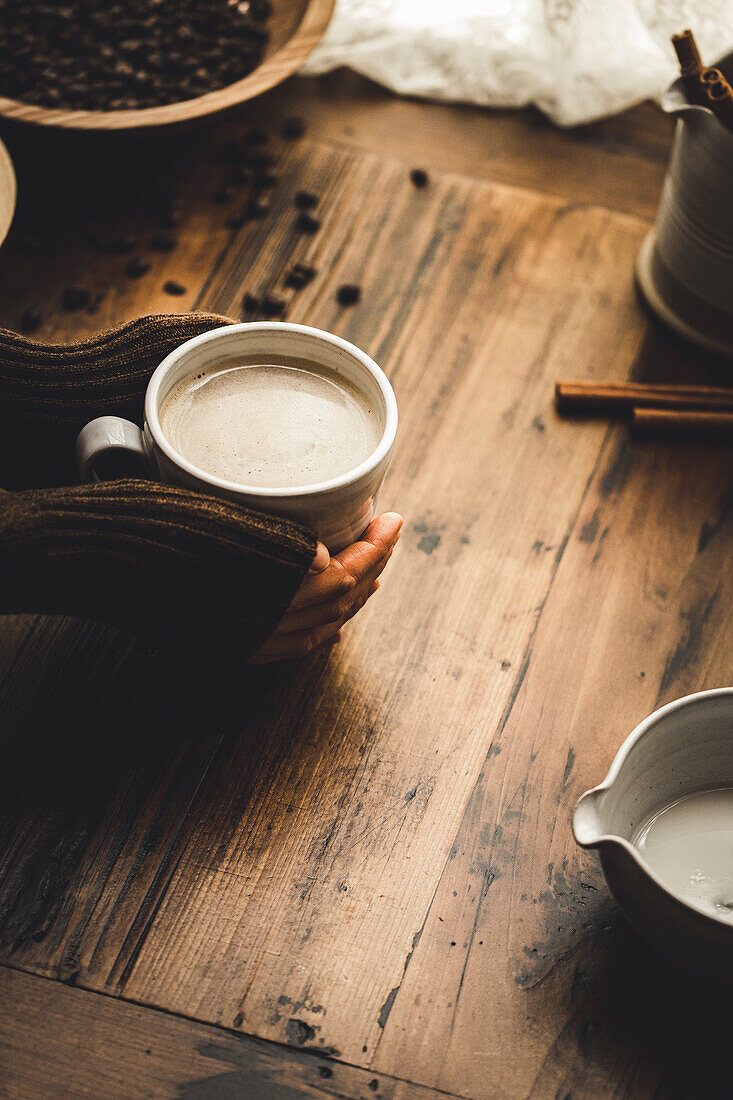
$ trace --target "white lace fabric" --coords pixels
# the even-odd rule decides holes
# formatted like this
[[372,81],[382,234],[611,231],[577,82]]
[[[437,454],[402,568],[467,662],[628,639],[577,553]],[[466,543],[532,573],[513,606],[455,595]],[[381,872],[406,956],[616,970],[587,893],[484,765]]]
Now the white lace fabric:
[[302,71],[314,75],[345,65],[401,94],[438,100],[508,107],[534,104],[559,125],[570,126],[617,113],[645,99],[658,97],[678,71],[669,36],[691,26],[706,65],[733,49],[733,0],[337,0],[334,16],[323,40]]

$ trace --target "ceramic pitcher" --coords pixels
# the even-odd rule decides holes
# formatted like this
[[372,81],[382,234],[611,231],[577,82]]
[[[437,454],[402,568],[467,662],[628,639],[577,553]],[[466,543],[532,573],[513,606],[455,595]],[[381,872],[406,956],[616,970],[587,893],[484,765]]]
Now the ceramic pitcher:
[[[641,292],[659,318],[683,336],[715,352],[733,356],[733,135],[708,108],[690,102],[682,79],[675,80],[662,97],[662,110],[678,118],[677,129],[656,223],[642,245],[637,264],[637,279]],[[730,80],[733,76],[733,52],[716,64]]]

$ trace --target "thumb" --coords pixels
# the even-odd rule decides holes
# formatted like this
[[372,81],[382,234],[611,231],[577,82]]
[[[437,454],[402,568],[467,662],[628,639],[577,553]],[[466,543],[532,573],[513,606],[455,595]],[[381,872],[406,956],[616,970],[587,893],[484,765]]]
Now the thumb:
[[317,545],[316,553],[311,563],[309,571],[310,574],[318,574],[324,572],[330,563],[330,555],[326,545],[319,541]]

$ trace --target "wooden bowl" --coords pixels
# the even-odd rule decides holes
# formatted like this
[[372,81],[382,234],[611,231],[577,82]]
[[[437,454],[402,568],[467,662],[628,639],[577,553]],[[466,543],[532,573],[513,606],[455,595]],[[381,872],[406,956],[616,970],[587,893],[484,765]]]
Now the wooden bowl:
[[213,113],[246,101],[276,85],[299,68],[321,39],[331,18],[335,0],[272,0],[273,13],[268,23],[270,38],[263,62],[251,73],[236,83],[189,100],[156,107],[111,111],[88,111],[52,109],[0,97],[0,116],[34,124],[84,130],[129,130],[181,122]]
[[11,225],[15,209],[16,199],[16,177],[10,156],[4,144],[0,141],[0,244],[5,238]]

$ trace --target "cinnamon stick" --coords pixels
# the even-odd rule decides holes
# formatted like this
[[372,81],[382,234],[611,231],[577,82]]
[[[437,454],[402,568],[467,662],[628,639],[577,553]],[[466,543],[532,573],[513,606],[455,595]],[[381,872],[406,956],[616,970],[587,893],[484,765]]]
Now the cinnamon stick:
[[603,415],[611,413],[627,413],[633,408],[645,407],[686,410],[733,410],[733,388],[693,385],[601,382],[560,380],[555,383],[556,404],[561,412],[581,411]]
[[634,407],[632,411],[632,427],[635,433],[642,435],[663,435],[710,441],[714,439],[733,439],[733,411],[687,411],[664,409],[655,409]]
[[700,76],[703,69],[702,63],[692,31],[687,28],[683,33],[672,35],[672,44],[676,52],[680,67],[680,72],[690,99],[694,102],[701,102],[702,96],[700,85]]
[[705,85],[707,104],[711,108],[718,119],[729,129],[733,130],[733,89],[728,81],[721,74],[721,78]]

